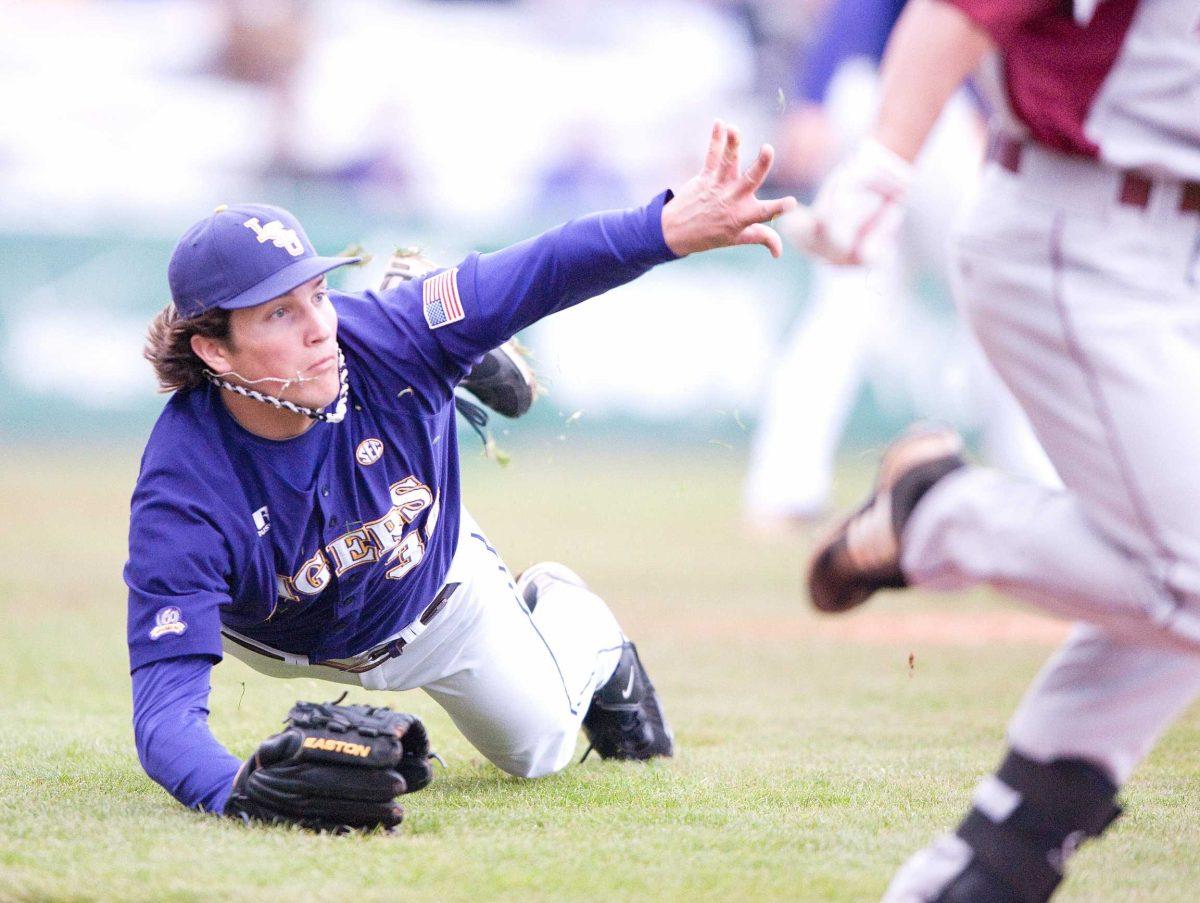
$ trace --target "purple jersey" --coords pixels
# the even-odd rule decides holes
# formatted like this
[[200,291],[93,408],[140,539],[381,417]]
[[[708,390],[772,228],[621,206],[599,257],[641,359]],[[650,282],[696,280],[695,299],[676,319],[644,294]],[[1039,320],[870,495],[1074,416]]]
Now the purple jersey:
[[350,410],[342,423],[316,423],[301,436],[280,442],[253,436],[231,419],[213,386],[178,393],[168,402],[149,439],[132,503],[129,559],[124,572],[129,591],[128,639],[132,670],[163,659],[195,654],[220,659],[222,631],[314,662],[357,655],[410,624],[436,596],[455,551],[461,505],[453,388],[485,352],[540,318],[621,284],[674,257],[662,238],[661,212],[667,193],[643,208],[594,214],[494,254],[471,255],[457,267],[379,294],[330,295],[339,315],[338,337],[349,373]]

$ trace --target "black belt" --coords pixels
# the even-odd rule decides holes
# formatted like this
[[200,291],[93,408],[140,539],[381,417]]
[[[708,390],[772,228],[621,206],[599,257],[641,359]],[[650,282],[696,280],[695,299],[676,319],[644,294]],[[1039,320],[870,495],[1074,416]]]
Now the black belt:
[[[409,641],[400,637],[382,643],[365,652],[347,659],[338,659],[318,661],[312,664],[329,667],[352,673],[361,673],[371,670],[387,660],[400,655]],[[416,622],[426,626],[441,610],[454,592],[462,584],[458,583],[445,583],[431,602],[419,617]]]
[[[1133,170],[1120,171],[1121,179],[1116,200],[1123,205],[1144,209],[1149,205],[1155,179]],[[993,135],[988,146],[988,158],[1012,173],[1019,173],[1025,149],[1032,143],[1003,135]],[[1182,213],[1200,213],[1200,182],[1183,180],[1177,210]]]
[[[309,661],[309,665],[323,666],[350,673],[361,673],[371,670],[388,659],[399,656],[408,643],[405,638],[399,637],[380,644],[363,653],[348,658],[317,661]],[[433,600],[423,611],[415,623],[426,625],[438,614],[461,583],[446,583],[441,588]],[[280,652],[233,635],[226,631],[222,631],[223,635],[230,640],[260,655],[279,661],[288,661]]]

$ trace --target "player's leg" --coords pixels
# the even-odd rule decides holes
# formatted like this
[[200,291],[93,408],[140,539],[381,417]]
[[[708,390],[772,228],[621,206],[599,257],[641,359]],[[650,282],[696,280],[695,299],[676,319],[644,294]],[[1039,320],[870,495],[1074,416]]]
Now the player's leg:
[[948,429],[918,430],[894,443],[884,456],[876,488],[868,502],[818,544],[809,568],[809,590],[815,606],[829,612],[844,611],[865,601],[877,589],[913,586],[942,590],[961,590],[983,582],[1059,617],[1090,620],[1119,636],[1166,648],[1196,651],[1200,643],[1200,621],[1181,608],[1145,564],[1097,529],[1074,494],[964,463],[957,435]]
[[[960,270],[973,321],[991,358],[1023,404],[1070,492],[1052,492],[985,471],[957,468],[931,483],[893,531],[905,581],[949,588],[984,580],[1060,613],[1076,613],[1122,634],[1118,639],[1093,628],[1080,628],[1031,690],[1011,726],[1012,751],[998,775],[980,785],[973,810],[954,837],[943,838],[905,864],[888,895],[891,900],[1046,900],[1058,881],[1062,862],[1081,837],[1097,834],[1107,823],[1117,786],[1179,710],[1200,691],[1197,571],[1200,551],[1195,519],[1200,491],[1187,466],[1200,450],[1200,414],[1187,398],[1200,376],[1200,289],[1181,278],[1195,265],[1194,218],[1183,230],[1171,222],[1136,222],[1137,211],[1106,209],[1103,217],[1063,213],[1001,185],[999,203],[967,238]],[[1147,645],[1157,640],[1187,651],[1167,652]],[[871,532],[860,517],[858,533]]]
[[1116,638],[1088,624],[1076,625],[1063,647],[1047,662],[1021,702],[1009,726],[1008,739],[1012,745],[1035,759],[1078,758],[1097,763],[1116,784],[1124,784],[1164,730],[1200,692],[1200,655],[1156,649]]
[[753,441],[745,490],[745,516],[752,525],[768,526],[818,518],[828,505],[835,457],[846,423],[862,383],[864,363],[878,323],[886,319],[882,314],[891,288],[898,288],[889,268],[873,274],[862,268],[839,268],[816,263],[813,276],[812,305],[794,325],[775,364]]
[[972,809],[954,835],[943,836],[908,860],[892,881],[887,901],[994,901],[1046,899],[1061,880],[1067,858],[1081,839],[1098,834],[1114,814],[1113,797],[1163,730],[1200,692],[1200,656],[1151,649],[1115,639],[1090,625],[1079,625],[1060,651],[1048,662],[1020,705],[1009,727],[1010,756],[998,774],[987,778],[977,787]]
[[[1070,494],[1039,493],[995,477],[962,475],[935,491],[912,522],[904,562],[920,572],[914,577],[952,585],[959,569],[968,580],[985,580],[1040,604],[1068,603],[1067,614],[1090,619],[1089,596],[1104,627],[1128,636],[1123,628],[1107,620],[1114,601],[1123,610],[1143,611],[1151,634],[1169,630],[1191,645],[1200,644],[1200,530],[1195,529],[1200,489],[1188,463],[1200,455],[1200,409],[1190,400],[1192,386],[1200,383],[1200,286],[1184,278],[1194,262],[1196,217],[1174,213],[1177,198],[1164,189],[1156,214],[1115,204],[1100,204],[1099,212],[1033,205],[1024,188],[1003,171],[990,176],[999,203],[972,221],[960,243],[960,294],[987,354],[1022,404]],[[1107,592],[1103,584],[1110,572],[1117,579]],[[1013,547],[1027,560],[1018,565]]]
[[[622,645],[618,662],[608,678],[597,686],[581,725],[592,746],[601,757],[639,760],[674,754],[674,735],[665,718],[658,696],[634,644],[626,640]],[[553,562],[542,562],[527,569],[518,577],[517,588],[540,631],[552,648],[565,649],[589,642],[581,632],[578,612],[581,606],[595,607],[599,616],[606,620],[612,617],[602,600],[590,591],[579,576],[563,565]]]
[[572,581],[558,581],[538,594],[532,611],[499,556],[464,511],[465,527],[450,575],[463,583],[444,613],[402,655],[384,664],[370,680],[377,688],[406,689],[420,686],[444,707],[466,738],[497,767],[517,776],[538,777],[558,771],[571,761],[581,725],[598,691],[606,687],[626,662],[627,641],[610,610],[600,597]]
[[1032,206],[1030,192],[1044,187],[1045,179],[1028,184],[996,169],[990,177],[1001,206],[973,220],[959,241],[961,296],[990,359],[1020,401],[1067,487],[1082,500],[1087,516],[1120,545],[1142,558],[1159,577],[1166,591],[1183,598],[1200,596],[1200,535],[1195,519],[1200,490],[1189,463],[1200,453],[1200,410],[1190,397],[1200,377],[1200,283],[1188,276],[1196,267],[1196,215],[1177,212],[1178,190],[1154,185],[1150,206],[1144,209],[1118,204],[1115,180],[1093,210],[1076,208],[1073,196],[1095,194],[1096,185],[1073,191],[1056,206]]
[[[1060,215],[1045,204],[1037,205],[1001,178],[999,199],[967,233],[960,254],[960,294],[990,358],[1022,404],[1069,491],[1060,493],[982,469],[965,469],[939,480],[895,522],[859,517],[842,539],[890,553],[901,583],[953,590],[983,581],[1063,616],[1091,620],[1118,636],[1200,649],[1200,533],[1194,526],[1200,491],[1187,463],[1200,455],[1200,409],[1188,397],[1200,378],[1200,290],[1181,279],[1194,252],[1194,230],[1171,228],[1147,235],[1121,209],[1099,219]],[[845,567],[814,569],[817,584],[846,583]],[[1162,265],[1147,272],[1148,290],[1135,280],[1149,259]],[[828,542],[822,550],[826,564],[841,548]]]
[[1182,605],[1147,562],[1097,527],[1078,495],[1010,477],[995,470],[968,467],[948,477],[930,491],[904,531],[900,562],[908,584],[951,592],[984,583],[1061,618],[1093,622],[1116,636],[1157,646],[1195,652],[1200,649],[1200,617],[1194,604]]
[[445,673],[424,683],[422,688],[444,707],[468,740],[499,768],[514,775],[533,778],[550,774],[568,765],[574,753],[580,726],[596,688],[607,681],[616,667],[625,639],[612,615],[597,596],[580,594],[575,597],[575,629],[567,635],[548,634],[523,602],[510,576],[494,565],[478,578],[474,590],[480,603],[470,631],[459,638]]
[[974,391],[983,410],[980,440],[980,452],[986,463],[1002,471],[1049,486],[1062,486],[1057,472],[1037,438],[1024,412],[1007,387],[996,374],[971,335],[969,340],[974,347],[968,351],[973,362],[970,373]]

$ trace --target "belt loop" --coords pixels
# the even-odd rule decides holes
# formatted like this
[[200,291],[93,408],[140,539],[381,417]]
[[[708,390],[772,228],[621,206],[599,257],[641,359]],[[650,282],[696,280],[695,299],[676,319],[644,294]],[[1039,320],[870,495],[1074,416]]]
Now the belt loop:
[[1126,172],[1121,181],[1118,200],[1123,205],[1135,207],[1144,210],[1149,205],[1153,182],[1150,178],[1135,172]]
[[1024,143],[1000,132],[994,132],[990,138],[987,157],[1015,175],[1020,171],[1021,160]]
[[1183,185],[1178,207],[1179,212],[1184,213],[1193,213],[1200,212],[1200,182],[1189,181]]
[[427,624],[440,610],[461,584],[456,582],[445,584],[419,618],[420,623]]

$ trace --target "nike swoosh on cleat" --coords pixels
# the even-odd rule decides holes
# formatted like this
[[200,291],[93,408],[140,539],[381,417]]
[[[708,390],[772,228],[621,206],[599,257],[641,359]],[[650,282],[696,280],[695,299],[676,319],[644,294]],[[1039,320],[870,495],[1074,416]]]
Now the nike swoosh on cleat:
[[622,699],[629,699],[632,691],[633,685],[636,675],[636,671],[631,670],[629,681],[626,687],[622,692]]

